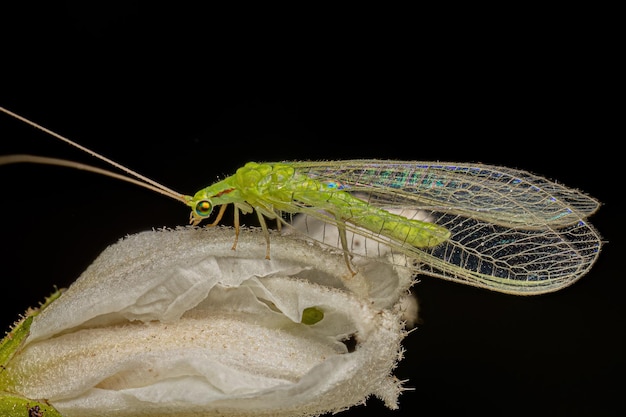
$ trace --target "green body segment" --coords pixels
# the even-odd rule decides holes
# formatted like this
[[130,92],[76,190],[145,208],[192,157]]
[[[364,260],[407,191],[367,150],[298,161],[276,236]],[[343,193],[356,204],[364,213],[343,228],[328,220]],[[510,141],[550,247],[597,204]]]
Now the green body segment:
[[233,175],[200,191],[190,198],[188,204],[195,210],[191,216],[199,217],[197,206],[200,202],[210,202],[212,207],[225,204],[247,205],[268,217],[276,217],[276,212],[298,213],[307,208],[311,208],[329,213],[334,216],[339,228],[345,222],[398,242],[420,248],[434,247],[450,238],[450,232],[445,228],[435,224],[404,217],[373,206],[345,191],[333,187],[326,181],[321,181],[298,172],[293,166],[284,163],[264,164],[249,162]]
[[375,208],[368,205],[363,201],[350,196],[351,200],[355,200],[359,203],[353,205],[342,211],[340,210],[341,216],[346,221],[391,239],[419,248],[427,248],[436,246],[448,240],[450,236],[450,232],[445,228],[435,224],[425,222],[418,220],[408,219],[400,215],[393,214],[381,209]]

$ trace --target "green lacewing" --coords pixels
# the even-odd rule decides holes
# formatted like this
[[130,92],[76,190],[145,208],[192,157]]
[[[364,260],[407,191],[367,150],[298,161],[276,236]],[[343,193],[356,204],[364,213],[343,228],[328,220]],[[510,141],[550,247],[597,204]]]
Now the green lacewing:
[[335,226],[337,240],[325,238],[325,229],[314,240],[337,246],[344,251],[348,269],[355,274],[352,256],[381,257],[381,250],[390,262],[422,274],[507,293],[526,295],[555,291],[571,284],[588,272],[598,257],[601,247],[600,235],[587,220],[599,207],[600,203],[584,193],[522,170],[482,164],[438,162],[371,160],[352,160],[308,162],[247,163],[234,174],[199,191],[193,196],[178,193],[74,142],[1,107],[2,111],[106,162],[134,178],[71,161],[27,155],[11,155],[0,157],[0,164],[24,162],[53,164],[88,170],[134,183],[182,202],[191,208],[190,222],[195,225],[211,216],[215,207],[221,207],[211,225],[218,225],[228,204],[234,204],[235,250],[239,231],[239,213],[256,213],[267,241],[267,257],[270,258],[270,236],[265,219],[276,220],[279,226],[290,224],[282,215],[289,214]]

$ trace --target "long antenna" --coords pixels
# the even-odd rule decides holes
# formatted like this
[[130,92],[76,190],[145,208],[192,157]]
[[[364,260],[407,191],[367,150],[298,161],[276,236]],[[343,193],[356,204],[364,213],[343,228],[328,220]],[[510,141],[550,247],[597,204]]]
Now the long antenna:
[[170,193],[163,189],[127,176],[100,168],[68,160],[49,157],[23,154],[13,154],[11,155],[0,155],[0,165],[19,163],[26,163],[43,164],[68,167],[91,172],[107,176],[137,185],[150,190],[180,201],[186,203],[187,201],[183,195],[176,193]]
[[0,157],[0,165],[5,164],[25,162],[46,164],[64,166],[88,171],[105,175],[141,186],[186,203],[187,199],[181,194],[108,158],[65,137],[11,111],[5,108],[0,106],[1,111],[60,140],[89,154],[136,178],[140,181],[109,171],[95,167],[67,160],[29,155],[12,155]]

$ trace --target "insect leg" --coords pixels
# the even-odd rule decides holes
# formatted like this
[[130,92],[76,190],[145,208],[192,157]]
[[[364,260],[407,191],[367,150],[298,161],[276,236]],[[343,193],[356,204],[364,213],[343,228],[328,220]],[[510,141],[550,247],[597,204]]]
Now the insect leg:
[[[234,220],[235,236],[235,240],[232,247],[232,250],[236,250],[240,229],[240,224],[239,220],[240,212],[242,212],[245,214],[251,213],[255,209],[247,203],[243,202],[244,203],[233,203],[234,207]],[[217,223],[223,214],[225,205],[223,205],[218,214],[218,219],[213,224]]]
[[277,210],[275,210],[276,221],[277,231],[280,232],[281,232],[282,228],[282,223],[281,212]]
[[349,271],[353,276],[357,274],[353,269],[350,261],[350,257],[348,247],[346,231],[345,225],[338,214],[336,214],[337,222],[336,226],[339,233],[341,243],[344,255],[344,258]]
[[223,215],[227,207],[227,204],[224,204],[220,206],[220,209],[217,215],[215,220],[210,224],[207,225],[207,227],[212,227],[217,225],[222,218]]
[[263,215],[260,210],[257,210],[257,215],[266,240],[266,256],[265,258],[269,260],[270,258],[270,238],[268,229]]
[[236,250],[236,246],[237,246],[240,229],[239,226],[239,208],[237,204],[234,204],[234,221],[235,235],[235,239],[233,243],[232,250]]

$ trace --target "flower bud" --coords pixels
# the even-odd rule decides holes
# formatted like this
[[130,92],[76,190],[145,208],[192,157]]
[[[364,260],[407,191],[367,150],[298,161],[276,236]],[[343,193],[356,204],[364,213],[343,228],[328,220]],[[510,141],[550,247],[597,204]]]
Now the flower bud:
[[88,416],[307,416],[339,411],[364,402],[369,395],[380,397],[389,408],[396,408],[402,384],[391,374],[402,354],[401,341],[405,335],[400,302],[413,281],[410,272],[373,260],[360,263],[356,276],[350,274],[342,253],[330,251],[290,236],[271,235],[271,260],[265,259],[266,242],[261,232],[242,230],[236,250],[231,250],[232,229],[182,228],[134,234],[107,248],[67,291],[33,318],[28,337],[6,365],[2,390],[33,399],[44,399],[65,417]]

